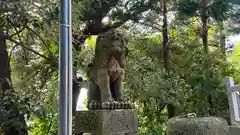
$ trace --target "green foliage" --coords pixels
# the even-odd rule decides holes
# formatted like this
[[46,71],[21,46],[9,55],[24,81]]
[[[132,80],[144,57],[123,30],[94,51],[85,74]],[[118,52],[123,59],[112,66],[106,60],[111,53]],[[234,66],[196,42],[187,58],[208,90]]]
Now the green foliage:
[[207,13],[207,16],[210,17],[214,18],[217,21],[221,21],[226,20],[228,13],[231,9],[230,2],[229,0],[214,0],[214,3],[208,6],[204,7],[203,8],[203,3],[199,2],[201,1],[193,0],[178,0],[178,10],[180,18],[184,19],[185,17],[189,17],[200,16],[201,13],[203,9],[206,9]]
[[[21,97],[19,97],[19,94],[12,91],[4,91],[0,90],[1,91],[0,100],[1,113],[0,114],[0,125],[1,123],[0,129],[1,129],[5,130],[11,128],[9,127],[13,127],[18,130],[21,131],[21,129],[25,127],[22,122],[24,119],[24,117],[17,117],[21,115],[21,114],[25,114],[28,118],[30,116],[30,112],[28,111],[30,107],[29,100],[25,98]],[[21,110],[20,112],[18,111]]]
[[158,34],[158,36],[146,38],[136,38],[135,40],[131,41],[129,47],[131,51],[128,57],[126,67],[126,71],[125,83],[126,91],[131,101],[135,102],[139,116],[140,125],[139,129],[142,134],[163,134],[166,130],[166,126],[167,114],[165,110],[161,110],[165,102],[172,103],[175,105],[179,105],[184,102],[183,95],[186,95],[186,93],[189,88],[187,84],[181,79],[177,76],[173,76],[168,79],[167,75],[163,69],[162,63],[161,51],[161,46],[159,46],[158,42],[161,38]]
[[240,61],[239,63],[240,55],[240,44],[237,44],[235,49],[231,55],[231,60],[232,60],[234,65],[239,68],[240,68]]
[[235,49],[230,55],[230,61],[231,59],[233,66],[232,64],[233,71],[234,69],[234,74],[233,76],[236,84],[240,83],[240,61],[239,63],[240,56],[239,51],[240,53],[240,45],[238,44],[237,44]]
[[180,12],[180,18],[182,14],[185,15],[192,17],[196,15],[195,11],[196,13],[196,10],[200,9],[199,8],[199,3],[198,5],[197,1],[189,0],[179,0],[178,5],[178,9]]
[[216,20],[220,22],[227,19],[228,14],[232,7],[230,5],[230,1],[228,0],[215,0],[213,4],[209,7],[209,11],[208,11],[212,17]]
[[85,40],[85,44],[89,45],[91,48],[95,48],[95,47],[97,36],[92,36],[90,37]]
[[33,126],[32,127],[33,131],[30,133],[33,135],[57,135],[58,133],[57,126],[58,128],[57,115],[55,114],[45,114],[45,115],[40,117],[36,117],[33,122]]
[[146,0],[148,1],[142,0],[138,1],[128,0],[127,1],[123,0],[86,0],[76,1],[77,0],[73,1],[73,6],[77,8],[76,12],[77,18],[83,22],[87,22],[89,24],[101,25],[102,21],[104,17],[108,17],[111,21],[108,21],[108,25],[112,25],[112,22],[125,22],[130,19],[138,19],[139,16],[144,12],[150,9],[154,9],[155,4],[159,1],[155,0]]
[[[162,39],[161,35],[141,36],[143,37],[132,36],[129,45],[130,52],[127,60],[126,67],[125,88],[130,100],[134,102],[137,108],[140,123],[139,130],[142,134],[164,134],[166,130],[167,110],[161,110],[165,103],[171,103],[176,106],[178,114],[184,114],[194,112],[198,114],[196,115],[203,116],[208,115],[210,106],[207,97],[211,92],[214,107],[213,112],[216,116],[222,117],[228,120],[228,106],[227,95],[225,87],[225,76],[233,76],[230,64],[224,60],[225,58],[219,50],[219,48],[215,48],[210,52],[208,58],[206,56],[201,48],[201,40],[198,40],[197,36],[192,26],[182,27],[177,32],[176,30],[177,35],[171,45],[170,53],[171,73],[170,79],[167,75],[163,67],[162,49],[161,40]],[[205,59],[208,59],[211,68],[206,71],[204,65]],[[210,45],[215,43],[217,41],[210,40]],[[211,31],[215,31],[217,29],[211,29]],[[214,32],[210,32],[210,34],[214,34]],[[213,38],[215,36],[209,35]]]

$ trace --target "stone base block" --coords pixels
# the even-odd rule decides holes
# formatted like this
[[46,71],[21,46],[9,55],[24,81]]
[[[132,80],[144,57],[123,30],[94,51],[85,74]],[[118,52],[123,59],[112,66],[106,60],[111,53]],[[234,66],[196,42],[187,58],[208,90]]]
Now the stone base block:
[[168,135],[229,135],[229,127],[227,123],[224,119],[215,117],[201,117],[185,118],[181,118],[175,117],[177,118],[173,118],[168,121]]
[[138,123],[137,117],[133,109],[120,109],[118,110],[96,110],[84,111],[80,111],[76,113],[75,126],[75,134],[90,133],[94,135],[137,135]]
[[229,126],[230,131],[230,135],[239,135],[240,133],[240,126]]

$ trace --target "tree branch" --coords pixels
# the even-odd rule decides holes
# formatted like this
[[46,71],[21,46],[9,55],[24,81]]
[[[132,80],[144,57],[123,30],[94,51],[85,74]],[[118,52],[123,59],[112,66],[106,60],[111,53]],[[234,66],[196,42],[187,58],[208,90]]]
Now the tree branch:
[[50,122],[48,128],[47,135],[49,135],[52,125],[54,120],[53,120],[55,116],[54,115]]
[[10,61],[12,54],[13,50],[20,44],[15,44],[12,48],[9,55],[9,61]]
[[42,42],[48,51],[51,57],[54,58],[52,53],[48,47],[48,46],[39,34],[28,26],[26,28],[33,32]]
[[[20,35],[19,35],[21,30],[19,31],[18,32],[16,27],[14,28],[16,32],[15,35],[16,33],[20,42],[20,44],[23,44],[22,39],[21,41]],[[28,65],[28,59],[27,54],[25,49],[23,49],[23,53],[24,51],[26,65]],[[25,28],[24,27],[24,29],[25,29]],[[11,37],[12,37],[12,36],[11,35]]]
[[39,56],[45,59],[47,59],[49,58],[45,56],[30,48],[20,43],[13,39],[12,38],[12,37],[6,34],[5,35],[5,39],[10,41],[16,44],[17,45],[19,45],[23,47],[29,51],[30,51]]
[[[100,21],[99,20],[99,16],[98,18],[94,18],[93,22],[95,22],[96,23],[91,23],[87,24],[87,25],[81,33],[81,35],[79,39],[78,40],[80,43],[80,45],[84,43],[87,37],[91,35],[97,35],[109,31],[107,30],[115,29],[121,26],[126,22],[129,20],[131,20],[135,21],[139,19],[140,18],[137,18],[138,15],[152,8],[155,3],[151,2],[153,1],[148,1],[150,2],[146,4],[142,3],[140,4],[142,5],[134,5],[128,12],[128,13],[120,15],[117,20],[120,20],[111,25],[106,25],[102,24],[102,20],[106,15],[105,13],[105,16],[101,16]],[[73,47],[77,48],[76,49],[76,51],[78,47],[77,45]],[[102,10],[101,12],[103,12]],[[99,14],[101,14],[100,12]],[[117,2],[116,3],[117,5]],[[140,7],[142,8],[139,8]]]
[[9,36],[14,37],[15,35],[19,35],[22,31],[26,29],[26,24],[23,28],[18,31],[17,30],[15,26],[15,30],[17,32],[11,35]]
[[144,25],[152,28],[159,31],[161,31],[163,30],[153,25],[143,22],[141,22],[137,21],[136,23]]
[[10,12],[14,11],[18,11],[16,9],[12,8],[0,8],[0,13]]

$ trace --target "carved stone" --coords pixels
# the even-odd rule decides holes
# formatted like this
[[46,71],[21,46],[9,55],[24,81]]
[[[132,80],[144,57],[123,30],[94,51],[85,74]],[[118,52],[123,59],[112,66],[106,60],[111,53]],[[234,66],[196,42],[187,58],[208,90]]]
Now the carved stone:
[[[128,109],[132,108],[130,104],[126,101],[122,92],[122,83],[124,75],[124,65],[127,49],[127,44],[125,39],[121,33],[115,30],[110,30],[105,33],[98,35],[95,48],[95,54],[92,62],[89,66],[88,74],[89,78],[88,102],[87,106],[89,110],[102,109]],[[128,104],[122,106],[119,104]]]
[[91,133],[94,135],[137,135],[138,123],[137,117],[134,111],[135,110],[127,109],[122,110],[118,109],[120,110],[99,110],[81,111],[77,112],[75,122],[75,134],[77,135],[83,133]]
[[240,98],[239,97],[240,87],[239,85],[235,85],[234,82],[233,78],[231,77],[227,77],[226,80],[226,84],[228,92],[229,109],[230,113],[231,125],[229,126],[230,134],[231,135],[239,135],[240,131],[240,104],[239,100]]
[[238,126],[229,126],[230,134],[231,135],[239,135],[240,133],[240,127]]
[[215,117],[199,117],[193,118],[195,117],[189,118],[184,118],[174,117],[168,121],[168,135],[229,135],[229,128],[227,123],[224,119]]
[[230,113],[231,125],[236,126],[240,126],[240,102],[239,97],[240,97],[239,93],[240,91],[240,87],[239,85],[235,85],[234,82],[233,78],[232,77],[228,77],[226,81],[226,84],[228,92],[229,109]]

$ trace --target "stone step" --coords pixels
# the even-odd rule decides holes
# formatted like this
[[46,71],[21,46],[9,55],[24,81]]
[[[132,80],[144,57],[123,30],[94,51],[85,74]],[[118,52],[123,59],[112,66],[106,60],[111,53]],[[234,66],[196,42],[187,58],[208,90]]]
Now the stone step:
[[230,134],[231,135],[240,135],[240,126],[229,126]]

